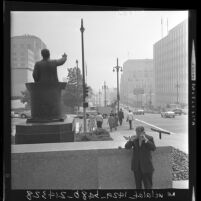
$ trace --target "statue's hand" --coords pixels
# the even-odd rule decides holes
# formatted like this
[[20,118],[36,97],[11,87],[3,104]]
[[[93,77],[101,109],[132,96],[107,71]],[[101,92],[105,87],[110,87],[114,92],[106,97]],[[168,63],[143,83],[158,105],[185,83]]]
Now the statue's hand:
[[65,53],[61,56],[63,57],[67,57],[67,54]]

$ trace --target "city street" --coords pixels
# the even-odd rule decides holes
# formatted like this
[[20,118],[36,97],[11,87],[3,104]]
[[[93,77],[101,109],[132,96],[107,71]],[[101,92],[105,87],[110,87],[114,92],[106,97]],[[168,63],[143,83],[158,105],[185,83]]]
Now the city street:
[[[184,134],[188,132],[188,117],[187,115],[175,116],[175,118],[162,118],[160,114],[146,114],[145,112],[145,115],[135,115],[134,118],[135,116],[136,121],[134,121],[134,124],[138,125],[142,123],[138,121],[137,120],[140,120],[148,123],[152,125],[168,131],[173,133],[180,134]],[[150,128],[152,126],[150,126],[146,124],[145,123],[146,127]]]
[[[156,146],[172,146],[179,149],[184,152],[188,154],[188,116],[186,115],[177,116],[174,118],[163,118],[158,114],[146,114],[145,112],[145,115],[136,115],[134,116],[135,120],[133,122],[133,130],[129,130],[129,126],[128,122],[124,119],[122,126],[118,126],[117,131],[114,131],[110,133],[111,137],[115,140],[119,141],[120,142],[120,146],[124,147],[124,145],[126,141],[123,136],[128,136],[135,135],[135,130],[136,126],[143,125],[147,134],[153,136],[155,141]],[[154,132],[150,129],[153,128],[164,130],[167,131],[171,133],[170,135],[164,134],[162,134],[162,139],[159,139],[159,134],[156,132]],[[107,120],[105,119],[104,121],[103,128],[107,128],[108,132],[109,130],[109,125],[107,124]]]
[[[123,136],[128,136],[135,135],[135,130],[136,126],[143,125],[145,128],[146,133],[153,136],[157,145],[163,146],[173,146],[176,148],[178,148],[186,153],[188,153],[188,115],[185,115],[177,116],[174,118],[162,118],[160,114],[149,114],[145,113],[144,115],[134,115],[135,120],[133,122],[133,130],[129,130],[129,126],[128,121],[127,123],[125,119],[126,117],[126,112],[124,112],[124,116],[125,116],[122,126],[118,126],[117,131],[114,131],[110,133],[111,137],[115,140],[119,141],[120,142],[120,146],[124,146],[125,140]],[[12,131],[11,135],[15,137],[15,125],[18,124],[26,122],[26,119],[16,118],[12,118]],[[151,128],[159,129],[167,131],[171,133],[171,135],[163,134],[162,135],[162,139],[159,139],[159,134],[156,132],[152,132]],[[109,132],[109,126],[107,123],[107,119],[104,119],[103,128],[107,129]]]

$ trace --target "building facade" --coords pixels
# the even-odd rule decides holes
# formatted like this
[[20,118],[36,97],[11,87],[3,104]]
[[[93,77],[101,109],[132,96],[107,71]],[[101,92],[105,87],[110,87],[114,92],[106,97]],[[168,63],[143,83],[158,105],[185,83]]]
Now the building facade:
[[135,107],[149,107],[154,105],[154,90],[155,92],[154,85],[153,63],[153,59],[136,59],[134,60],[127,60],[123,65],[123,73],[121,74],[120,85],[120,101],[121,103]]
[[18,97],[22,95],[20,92],[26,90],[25,83],[29,82],[33,82],[32,72],[33,72],[35,62],[41,60],[41,50],[45,48],[46,48],[46,44],[39,38],[35,36],[29,35],[24,35],[20,36],[17,36],[11,37],[11,97]]
[[177,103],[178,104],[188,104],[188,24],[187,19],[169,31],[167,36],[163,38],[154,44],[153,49],[154,66],[155,84],[155,103],[157,107],[165,107],[169,104]]

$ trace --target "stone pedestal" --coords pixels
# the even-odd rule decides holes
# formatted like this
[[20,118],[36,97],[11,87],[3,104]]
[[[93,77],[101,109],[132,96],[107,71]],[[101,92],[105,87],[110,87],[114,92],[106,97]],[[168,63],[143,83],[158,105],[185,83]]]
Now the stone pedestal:
[[53,83],[26,83],[26,86],[30,93],[31,101],[31,118],[27,119],[27,123],[16,125],[16,135],[15,144],[26,144],[45,143],[68,142],[74,142],[74,134],[72,130],[72,123],[65,121],[66,116],[62,113],[61,106],[61,93],[62,89],[65,89],[66,83],[60,82]]
[[28,144],[47,143],[68,142],[73,142],[74,140],[74,134],[72,130],[72,123],[62,122],[56,122],[52,123],[29,123],[21,124],[16,126],[16,138],[15,143],[18,144]]
[[62,114],[61,107],[61,93],[62,89],[65,89],[66,83],[62,82],[58,82],[54,83],[26,83],[26,86],[30,93],[31,103],[31,116],[33,116],[29,119],[27,119],[27,123],[32,122],[48,122],[63,121],[65,118],[64,114]]

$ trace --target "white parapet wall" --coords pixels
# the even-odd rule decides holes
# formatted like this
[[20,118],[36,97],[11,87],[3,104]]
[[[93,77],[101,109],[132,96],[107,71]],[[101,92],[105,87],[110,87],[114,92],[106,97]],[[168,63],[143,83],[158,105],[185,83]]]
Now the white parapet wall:
[[[132,150],[118,149],[114,141],[105,141],[103,142],[84,142],[39,144],[19,145],[12,145],[11,164],[11,183],[12,189],[135,189],[135,184],[133,172],[131,170],[131,162]],[[157,150],[153,154],[153,161],[155,170],[153,178],[153,187],[156,189],[172,188],[171,161],[171,149],[170,145],[165,147],[157,147]]]

